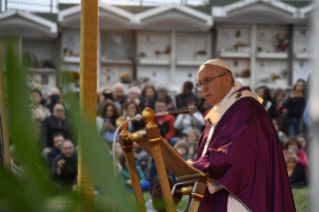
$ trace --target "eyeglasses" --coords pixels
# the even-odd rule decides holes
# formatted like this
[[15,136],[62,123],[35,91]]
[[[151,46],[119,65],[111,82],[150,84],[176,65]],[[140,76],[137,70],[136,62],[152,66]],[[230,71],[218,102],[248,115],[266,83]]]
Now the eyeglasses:
[[222,74],[212,78],[209,78],[202,81],[204,82],[198,83],[195,85],[197,90],[202,90],[202,86],[204,85],[205,86],[209,86],[209,85],[212,80],[225,75],[227,74],[225,73]]
[[54,111],[59,112],[64,112],[64,110],[62,109],[57,109]]

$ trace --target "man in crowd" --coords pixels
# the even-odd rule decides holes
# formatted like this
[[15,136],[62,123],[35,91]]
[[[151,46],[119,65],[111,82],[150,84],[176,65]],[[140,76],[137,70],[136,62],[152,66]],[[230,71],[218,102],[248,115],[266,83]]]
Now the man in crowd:
[[62,133],[58,132],[53,137],[53,142],[54,146],[52,147],[45,147],[42,153],[42,155],[45,160],[50,167],[51,167],[53,161],[61,152],[61,147],[64,141],[64,137]]
[[48,147],[52,147],[54,146],[53,142],[53,138],[56,133],[60,133],[62,134],[64,138],[70,138],[70,126],[68,122],[69,121],[65,119],[65,114],[64,107],[62,104],[58,103],[54,106],[53,113],[50,117],[48,117],[43,121],[41,129],[42,145],[43,148]]
[[55,87],[53,87],[51,91],[51,94],[46,98],[48,99],[46,104],[44,105],[51,111],[49,112],[53,113],[53,111],[55,104],[60,103],[60,98],[61,94],[59,89]]
[[175,98],[176,98],[176,107],[179,108],[185,107],[189,106],[187,104],[188,101],[197,102],[197,96],[192,92],[193,88],[193,83],[189,81],[187,81],[183,84],[183,88],[182,93],[178,94]]
[[75,151],[74,144],[69,140],[65,140],[62,145],[61,148],[61,153],[54,160],[52,164],[51,171],[51,175],[53,179],[61,185],[67,187],[71,186],[76,182],[77,174],[77,164],[78,166],[77,157]]
[[125,102],[126,102],[127,97],[128,96],[124,95],[124,85],[121,83],[116,83],[113,87],[114,102],[118,102],[121,106],[121,110],[122,109]]
[[[167,116],[162,116],[156,117],[156,121],[158,126],[160,130],[160,134],[167,142],[171,141],[169,140],[174,137],[176,133],[174,127],[175,119],[173,115],[165,115]],[[155,103],[155,109],[156,113],[162,112],[167,110],[165,101],[157,100]]]
[[267,113],[260,103],[262,100],[256,95],[252,93],[248,87],[242,87],[234,82],[231,70],[225,62],[218,59],[206,61],[200,68],[197,75],[198,82],[196,86],[203,91],[205,98],[210,104],[215,106],[205,117],[207,124],[198,142],[198,156],[193,161],[188,161],[189,164],[197,169],[209,174],[207,182],[208,188],[200,206],[199,211],[215,211],[219,212],[234,211],[248,211],[269,212],[296,211],[280,143],[275,129]]

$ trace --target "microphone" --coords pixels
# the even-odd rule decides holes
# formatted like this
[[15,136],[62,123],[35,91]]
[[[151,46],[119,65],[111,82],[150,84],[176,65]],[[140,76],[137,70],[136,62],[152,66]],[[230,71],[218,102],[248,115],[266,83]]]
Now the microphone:
[[193,113],[197,112],[197,107],[195,106],[189,106],[187,107],[179,108],[161,112],[156,114],[156,118],[158,116],[173,115],[183,113]]

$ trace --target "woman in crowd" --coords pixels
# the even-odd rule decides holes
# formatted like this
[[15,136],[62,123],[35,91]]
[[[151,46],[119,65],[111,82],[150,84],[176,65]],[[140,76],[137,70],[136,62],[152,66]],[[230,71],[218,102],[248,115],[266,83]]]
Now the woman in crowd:
[[[124,105],[123,112],[123,116],[127,118],[125,119],[135,118],[133,117],[141,116],[139,107],[136,103],[131,101],[132,102],[128,102]],[[144,128],[144,122],[142,118],[131,122],[130,121],[127,130],[131,133],[133,133]]]
[[261,86],[256,89],[257,96],[258,95],[264,100],[262,104],[262,105],[266,110],[268,114],[271,119],[277,119],[278,115],[277,111],[276,106],[275,100],[271,97],[269,89],[267,86]]
[[[126,160],[124,153],[120,158],[119,158],[122,169],[121,168],[118,174],[120,183],[125,190],[131,193],[133,193],[132,185],[132,181],[131,181],[129,172],[128,168],[128,164]],[[141,168],[137,164],[136,168],[137,168],[138,175],[140,182],[140,186],[141,184],[142,191],[146,191],[149,189],[150,185],[149,181],[147,181],[143,172]]]
[[292,187],[300,187],[307,186],[308,183],[307,170],[309,164],[307,155],[295,137],[289,137],[286,141],[284,145],[284,149],[283,151],[284,157],[286,164],[290,182]]
[[115,135],[116,127],[116,121],[119,116],[117,109],[113,103],[107,103],[105,104],[104,104],[101,110],[101,113],[99,117],[97,117],[97,125],[99,130],[102,135],[102,138],[112,143]]
[[[202,129],[205,125],[205,121],[202,114],[198,111],[193,114],[180,114],[178,115],[174,124],[175,129],[178,130],[187,135],[191,130],[194,130],[198,132],[199,133],[201,133]],[[189,105],[193,106],[196,104],[195,101],[189,104]]]
[[108,103],[113,102],[113,97],[112,90],[110,88],[106,88],[104,89],[100,92],[98,92],[98,96],[97,109],[97,115],[100,115],[101,111],[102,108],[105,103]]
[[289,128],[289,136],[293,136],[299,134],[300,121],[302,117],[305,105],[304,92],[304,80],[299,79],[294,87],[294,89],[289,93],[288,98],[284,101],[283,106],[284,107],[288,109],[287,114],[287,121]]
[[279,89],[274,90],[273,95],[274,99],[276,103],[276,107],[278,114],[278,120],[280,120],[283,114],[287,112],[287,109],[282,107],[283,102],[285,98],[285,94],[284,90],[283,90],[279,88]]
[[155,105],[155,99],[157,98],[155,89],[153,85],[149,84],[145,84],[143,89],[142,91],[142,95],[144,98],[144,108],[147,107],[152,108],[154,111]]
[[188,101],[192,101],[197,102],[197,96],[192,92],[193,88],[194,87],[192,82],[188,81],[186,81],[183,85],[183,89],[182,93],[177,95],[176,98],[176,107],[179,108],[180,108],[188,106],[187,103]]
[[36,132],[37,138],[40,134],[42,122],[45,118],[50,116],[51,114],[48,108],[45,107],[40,103],[42,99],[42,94],[40,90],[38,89],[33,89],[31,93],[32,100],[32,104],[30,105],[31,113],[32,120],[35,122],[36,128]]
[[174,106],[173,101],[169,95],[167,95],[167,89],[163,86],[159,86],[157,89],[157,100],[164,101],[166,104],[166,109],[169,110],[174,108]]

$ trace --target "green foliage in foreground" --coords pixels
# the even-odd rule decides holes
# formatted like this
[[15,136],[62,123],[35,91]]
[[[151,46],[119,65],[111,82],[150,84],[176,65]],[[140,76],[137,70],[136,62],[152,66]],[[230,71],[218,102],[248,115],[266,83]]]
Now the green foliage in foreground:
[[[5,69],[8,101],[8,105],[10,113],[10,140],[11,144],[15,144],[17,155],[25,169],[26,173],[22,179],[18,179],[10,174],[0,165],[0,211],[26,211],[30,212],[57,211],[79,211],[81,206],[81,197],[75,193],[70,192],[61,196],[53,196],[48,194],[55,194],[60,192],[50,184],[48,177],[48,169],[41,157],[41,150],[37,141],[29,107],[30,101],[30,92],[26,85],[27,81],[25,68],[19,62],[14,51],[13,44],[9,41],[6,46],[5,53]],[[93,178],[97,189],[106,197],[102,203],[110,202],[106,199],[111,199],[115,202],[111,204],[105,204],[99,209],[99,205],[96,210],[103,211],[112,211],[114,204],[116,205],[116,211],[136,211],[136,207],[131,202],[114,176],[114,168],[110,159],[109,152],[97,132],[95,122],[91,122],[84,119],[80,114],[79,104],[73,94],[69,94],[68,98],[64,98],[70,108],[70,116],[74,129],[78,134],[81,140],[83,156],[90,173]],[[120,203],[126,202],[125,205]]]
[[[70,208],[75,206],[73,205],[72,207],[72,201],[69,197],[65,196],[57,196],[53,197],[49,197],[45,202],[46,202],[46,212],[60,212],[69,211]],[[309,211],[308,196],[308,191],[307,187],[302,189],[293,189],[293,193],[296,206],[297,212],[305,212]],[[114,206],[112,202],[106,197],[102,195],[96,195],[95,198],[95,212],[100,212],[105,211],[105,208],[111,208]],[[184,196],[182,200],[178,205],[177,209],[183,212],[186,208],[188,203],[188,196]],[[146,202],[151,198],[149,193],[145,192],[144,194],[145,202]],[[134,203],[134,197],[132,193],[128,198],[130,202]],[[0,211],[5,208],[5,203],[0,201]]]

